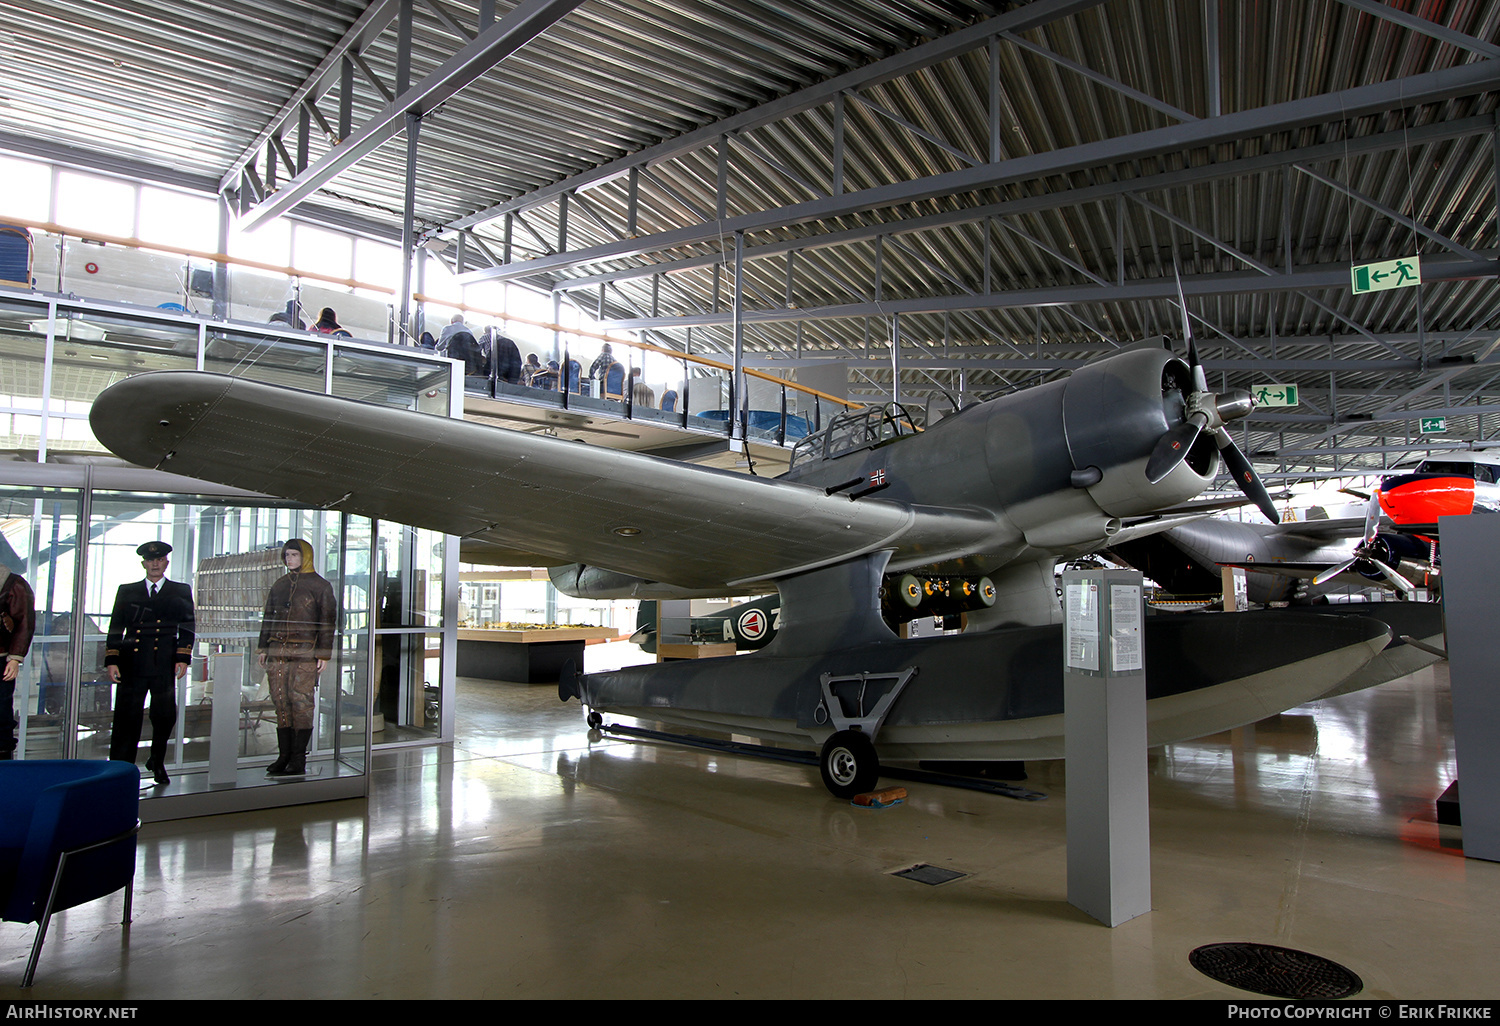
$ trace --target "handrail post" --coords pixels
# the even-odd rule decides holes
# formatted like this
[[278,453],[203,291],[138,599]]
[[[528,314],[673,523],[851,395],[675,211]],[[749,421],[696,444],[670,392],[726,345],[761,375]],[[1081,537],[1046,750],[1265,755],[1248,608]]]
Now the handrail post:
[[[622,389],[622,400],[624,407],[624,415],[627,420],[633,419],[633,352],[628,347],[626,351],[627,359],[625,366],[625,377]],[[609,368],[605,368],[606,380]]]

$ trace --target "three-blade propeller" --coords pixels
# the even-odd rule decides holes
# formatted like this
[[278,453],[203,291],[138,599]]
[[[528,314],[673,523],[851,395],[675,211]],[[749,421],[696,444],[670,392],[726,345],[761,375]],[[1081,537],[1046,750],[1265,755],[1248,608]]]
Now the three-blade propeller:
[[1313,585],[1321,585],[1361,562],[1374,566],[1405,599],[1412,599],[1416,593],[1412,584],[1378,556],[1389,554],[1379,541],[1378,528],[1380,509],[1378,491],[1370,495],[1367,503],[1362,538],[1350,559],[1318,574],[1313,580]]
[[1222,398],[1209,391],[1205,373],[1198,357],[1179,275],[1174,265],[1192,380],[1192,392],[1184,397],[1187,414],[1184,422],[1170,429],[1158,442],[1147,462],[1146,477],[1153,484],[1158,483],[1186,458],[1193,445],[1204,431],[1211,432],[1228,471],[1244,494],[1251,499],[1274,525],[1281,520],[1268,493],[1248,459],[1234,442],[1225,425],[1228,421],[1246,416],[1255,405],[1248,392],[1237,390],[1226,393]]

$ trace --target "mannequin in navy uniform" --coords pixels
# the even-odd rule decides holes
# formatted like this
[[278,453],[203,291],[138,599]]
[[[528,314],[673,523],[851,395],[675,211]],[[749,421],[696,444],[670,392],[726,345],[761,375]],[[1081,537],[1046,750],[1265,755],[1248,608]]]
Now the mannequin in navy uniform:
[[109,678],[117,684],[111,740],[110,759],[135,763],[140,738],[145,698],[150,694],[153,736],[147,764],[158,785],[170,782],[164,766],[167,745],[176,724],[176,680],[186,674],[194,643],[195,613],[191,587],[165,578],[171,546],[158,540],[138,547],[147,579],[119,587],[108,627],[105,664]]

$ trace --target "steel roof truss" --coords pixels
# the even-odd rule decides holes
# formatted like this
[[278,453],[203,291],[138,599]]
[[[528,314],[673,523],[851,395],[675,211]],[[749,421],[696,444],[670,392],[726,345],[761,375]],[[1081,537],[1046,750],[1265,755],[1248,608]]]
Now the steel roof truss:
[[402,131],[407,113],[419,116],[431,111],[577,7],[583,0],[523,0],[512,11],[466,45],[427,76],[386,103],[385,107],[344,141],[243,217],[244,227],[249,228],[265,220],[283,214]]
[[[796,249],[828,248],[885,234],[894,235],[977,222],[998,216],[1063,209],[1122,197],[1133,192],[1153,192],[1285,168],[1299,161],[1330,159],[1479,134],[1493,134],[1495,119],[1487,115],[1427,125],[1404,131],[1383,132],[1371,136],[1159,173],[1150,176],[1096,184],[1062,192],[1051,191],[1032,197],[838,231],[747,247],[746,260],[766,258]],[[558,281],[553,287],[559,290],[594,285],[601,280],[623,280],[659,272],[675,273],[706,265],[717,257],[698,257],[663,261],[646,267],[628,268]],[[1125,256],[1123,240],[1115,239],[1118,258]],[[1291,204],[1283,203],[1283,216],[1289,216]],[[1123,263],[1117,269],[1117,278],[1123,281]],[[1289,244],[1294,240],[1288,230],[1282,233]]]
[[[496,204],[454,221],[449,227],[470,227],[492,220],[510,211],[524,209],[555,197],[558,193],[617,177],[628,170],[678,158],[715,143],[719,136],[768,124],[835,101],[845,90],[867,88],[986,46],[995,34],[1006,29],[1024,31],[1099,6],[1105,0],[1033,0],[1023,6],[795,92],[703,128],[689,132],[511,200]],[[834,193],[841,192],[836,175]]]
[[1500,60],[1488,60],[1380,83],[1293,100],[1188,123],[1011,158],[996,164],[940,173],[845,194],[737,216],[658,232],[621,243],[607,244],[556,255],[522,269],[511,268],[471,273],[465,283],[513,278],[653,252],[664,252],[726,234],[835,218],[950,195],[1040,179],[1053,175],[1139,160],[1221,143],[1227,143],[1385,111],[1400,105],[1418,105],[1500,87]]
[[1460,244],[1436,231],[1418,223],[1413,218],[1403,214],[1327,176],[1314,171],[1300,163],[1293,163],[1292,168],[1376,211],[1442,246],[1471,260],[1485,260],[1482,255]]
[[[1019,48],[1024,49],[1122,95],[1126,96],[1182,122],[1197,121],[1197,117],[1157,98],[1128,86],[1109,76],[1078,63],[1038,44],[1025,39],[1010,31],[1002,31],[997,35]],[[992,161],[999,157],[993,156]]]

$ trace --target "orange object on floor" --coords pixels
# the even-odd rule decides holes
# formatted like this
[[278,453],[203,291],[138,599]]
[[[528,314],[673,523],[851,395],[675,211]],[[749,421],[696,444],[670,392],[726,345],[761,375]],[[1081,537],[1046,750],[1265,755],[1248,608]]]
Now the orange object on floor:
[[878,791],[859,794],[852,799],[853,804],[865,806],[882,806],[891,804],[907,797],[907,790],[903,787],[893,787]]

